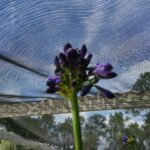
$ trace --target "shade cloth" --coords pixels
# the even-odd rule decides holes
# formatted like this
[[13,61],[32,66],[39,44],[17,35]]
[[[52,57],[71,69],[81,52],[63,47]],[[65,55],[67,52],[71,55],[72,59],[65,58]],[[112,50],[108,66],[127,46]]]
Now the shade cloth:
[[54,70],[53,59],[62,50],[64,45],[68,42],[72,44],[76,48],[80,48],[82,44],[86,44],[89,52],[93,54],[93,59],[91,64],[106,62],[110,62],[114,66],[115,72],[118,72],[118,77],[112,80],[106,81],[101,81],[100,84],[114,92],[121,92],[130,91],[132,88],[132,84],[136,81],[140,74],[150,70],[150,7],[150,1],[148,0],[100,0],[87,1],[81,0],[32,0],[28,1],[24,0],[1,0],[0,3],[0,102],[33,101],[43,100],[49,97],[54,98],[58,95],[49,95],[45,93],[46,87],[46,80],[49,75],[53,75]]

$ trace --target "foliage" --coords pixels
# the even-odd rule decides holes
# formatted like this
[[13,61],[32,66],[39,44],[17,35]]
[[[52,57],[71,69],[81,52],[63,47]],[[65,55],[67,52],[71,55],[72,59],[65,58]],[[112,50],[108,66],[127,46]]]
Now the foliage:
[[[147,111],[144,117],[144,121],[142,125],[139,125],[137,122],[128,124],[128,119],[132,116],[129,114],[125,114],[121,112],[117,112],[114,114],[110,114],[106,121],[106,117],[99,114],[95,114],[91,116],[90,116],[86,119],[82,116],[80,119],[82,123],[82,130],[83,142],[84,150],[96,150],[98,149],[98,145],[105,142],[107,146],[105,146],[105,149],[118,150],[116,149],[122,150],[126,150],[133,149],[142,150],[149,150],[150,148],[150,111]],[[29,123],[30,128],[32,125],[32,130],[41,130],[41,133],[45,136],[46,134],[44,133],[49,132],[49,136],[52,137],[53,135],[59,137],[58,144],[57,148],[59,149],[68,150],[72,148],[70,147],[74,148],[72,126],[72,120],[71,118],[67,118],[62,122],[56,123],[54,117],[46,115],[47,116],[42,116],[34,118],[30,117],[26,117],[24,118],[25,120],[22,119],[23,124]],[[9,126],[5,121],[5,124],[3,123],[9,130],[17,132],[17,131],[16,127],[20,130],[21,134],[25,133],[26,131],[26,138],[32,139],[46,143],[50,143],[49,139],[46,140],[41,138],[42,137],[36,135],[36,138],[32,135],[28,129],[22,128],[22,124],[20,124],[20,126],[14,126],[16,125],[10,123]],[[122,136],[125,132],[129,138],[135,137],[136,141],[135,143],[131,145],[122,143]],[[20,118],[16,118],[16,122],[20,123],[21,123],[21,122]],[[0,120],[2,122],[7,118]],[[17,119],[20,121],[18,122]]]
[[113,150],[120,149],[122,145],[122,143],[121,139],[124,127],[124,121],[125,121],[123,117],[123,114],[120,112],[116,112],[114,115],[110,114],[109,119],[109,121],[108,126],[106,130],[107,134],[107,137],[106,137],[109,142],[110,140],[109,145],[110,148],[111,146]]
[[133,90],[144,91],[149,91],[150,89],[150,72],[146,72],[142,74],[141,74],[139,78],[138,80],[137,78],[137,80],[133,86]]
[[12,143],[8,141],[2,140],[1,139],[0,146],[0,150],[16,150],[16,148],[15,144]]
[[[31,139],[36,140],[38,140],[38,136],[35,135],[31,132],[25,128],[23,128],[20,124],[16,122],[16,119],[6,118],[1,118],[0,120],[0,124],[6,126],[4,127],[8,130],[6,131],[12,131],[17,134],[21,136],[22,137]],[[18,120],[22,120],[25,118],[22,118]],[[33,119],[32,121],[34,121]]]
[[[54,120],[54,116],[50,115],[42,115],[44,116],[39,116],[35,118],[31,117],[27,117],[13,118],[15,119],[9,118],[1,118],[0,120],[0,124],[4,125],[5,127],[8,131],[12,131],[17,134],[27,139],[35,140],[41,142],[49,142],[48,138],[51,134],[55,135],[56,128],[56,124]],[[44,136],[39,136],[42,135],[43,135],[44,133]]]
[[84,149],[87,150],[97,150],[97,148],[99,144],[99,136],[103,134],[103,128],[104,130],[106,126],[105,121],[105,117],[100,115],[101,114],[95,114],[92,116],[90,116],[85,124],[84,128],[83,129],[83,139]]

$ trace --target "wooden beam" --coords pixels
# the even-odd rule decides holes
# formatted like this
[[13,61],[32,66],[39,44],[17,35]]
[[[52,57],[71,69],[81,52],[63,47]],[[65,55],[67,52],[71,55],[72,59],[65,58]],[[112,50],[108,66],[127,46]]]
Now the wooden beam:
[[[90,111],[104,110],[113,109],[117,109],[136,108],[141,108],[150,107],[150,92],[144,92],[133,91],[129,92],[120,94],[116,94],[116,98],[114,99],[107,99],[105,98],[101,95],[90,95],[83,98],[79,98],[79,102],[80,110],[81,112]],[[45,100],[38,102],[23,102],[7,104],[1,104],[0,107],[0,118],[7,117],[15,117],[20,116],[35,115],[52,114],[69,113],[70,111],[70,107],[68,103],[65,99],[59,99],[53,100],[55,99],[48,99],[50,100]]]

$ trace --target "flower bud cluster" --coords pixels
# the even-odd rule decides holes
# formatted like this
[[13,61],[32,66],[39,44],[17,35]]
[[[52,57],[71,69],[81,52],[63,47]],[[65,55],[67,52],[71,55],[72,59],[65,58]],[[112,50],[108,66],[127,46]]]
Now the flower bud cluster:
[[115,96],[111,92],[97,85],[94,85],[101,79],[108,79],[113,78],[117,75],[115,72],[111,72],[113,68],[111,64],[107,63],[103,64],[97,64],[96,66],[92,67],[88,67],[89,64],[92,58],[92,54],[87,54],[87,48],[84,44],[80,49],[76,49],[72,48],[71,44],[67,43],[64,47],[63,53],[59,53],[59,55],[55,57],[54,62],[54,63],[56,67],[55,72],[55,76],[53,77],[49,77],[47,81],[47,85],[48,87],[47,91],[48,93],[52,93],[59,92],[62,96],[69,97],[69,93],[72,91],[76,91],[77,94],[79,91],[81,96],[84,96],[89,93],[90,89],[94,86],[100,91],[107,97],[109,98],[113,98]]

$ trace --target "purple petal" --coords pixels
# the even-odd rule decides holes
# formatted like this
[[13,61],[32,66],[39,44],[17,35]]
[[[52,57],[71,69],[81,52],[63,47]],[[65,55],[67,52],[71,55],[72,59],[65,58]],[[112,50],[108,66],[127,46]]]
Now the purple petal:
[[113,72],[112,71],[109,75],[108,73],[107,79],[113,78],[117,76],[117,73]]
[[54,77],[50,77],[49,76],[48,81],[55,80],[59,80],[60,82],[60,76],[52,76]]
[[68,49],[72,48],[71,44],[69,43],[67,43],[64,47],[64,53],[66,54],[68,50]]
[[60,66],[60,64],[58,56],[56,56],[54,60],[55,65],[58,69]]
[[117,76],[117,73],[113,72],[106,74],[102,76],[103,75],[99,75],[100,78],[105,79],[109,79],[113,78]]
[[64,67],[68,65],[66,57],[66,55],[62,53],[60,53],[59,56],[61,63],[62,66]]
[[84,58],[87,52],[87,47],[84,45],[83,45],[80,52],[80,59]]
[[55,87],[50,87],[48,88],[47,88],[46,92],[49,93],[55,93],[56,92]]
[[114,98],[115,97],[113,93],[108,90],[96,85],[94,85],[98,90],[102,92],[103,95],[110,99]]
[[83,58],[84,59],[80,59],[78,62],[78,68],[81,70],[85,70],[87,66],[87,60]]
[[55,71],[55,75],[61,75],[61,68],[56,68]]
[[55,76],[53,77],[49,77],[47,81],[47,85],[49,86],[53,86],[58,85],[61,81],[60,76]]
[[57,87],[53,86],[50,86],[52,87],[48,87],[46,91],[48,93],[54,93],[60,90],[60,87],[55,86]]
[[123,143],[127,143],[128,139],[128,137],[124,134],[122,137],[122,141]]
[[108,75],[110,73],[107,71],[102,70],[95,68],[97,69],[93,70],[93,74],[101,77],[101,76],[104,77]]
[[89,54],[87,57],[87,61],[91,62],[90,61],[92,57],[92,54]]
[[69,60],[72,61],[76,60],[78,56],[77,51],[75,49],[71,49],[68,53],[68,55],[67,55]]
[[83,96],[87,95],[92,87],[92,85],[90,85],[83,87],[81,90],[80,95]]
[[104,68],[104,70],[109,70],[110,72],[113,68],[113,67],[110,63],[106,63],[100,64],[98,63],[96,66],[96,68]]
[[92,54],[89,54],[86,59],[87,61],[86,67],[87,66],[88,66],[92,58]]
[[93,69],[93,74],[98,76],[100,77],[113,78],[111,77],[116,76],[116,74],[112,73],[114,74],[111,74],[111,70],[113,69],[112,65],[108,63],[103,63],[105,64],[98,64],[96,65],[94,71]]

